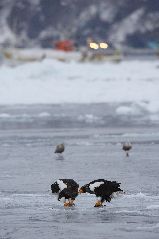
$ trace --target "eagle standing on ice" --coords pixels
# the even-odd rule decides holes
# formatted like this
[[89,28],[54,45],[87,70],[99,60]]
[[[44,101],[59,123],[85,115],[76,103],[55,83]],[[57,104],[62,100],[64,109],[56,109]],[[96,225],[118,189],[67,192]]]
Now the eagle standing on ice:
[[78,192],[79,184],[78,184],[72,179],[60,179],[51,185],[51,190],[53,194],[57,194],[58,195],[58,199],[60,202],[63,198],[65,208],[66,207],[72,206],[74,205],[74,201],[77,196],[78,196]]
[[94,207],[101,207],[104,202],[104,201],[109,202],[110,202],[113,197],[113,193],[119,192],[123,192],[122,188],[121,190],[120,187],[120,183],[119,183],[115,181],[108,181],[104,179],[97,179],[99,180],[95,180],[87,184],[86,184],[80,188],[79,193],[86,193],[95,194],[97,198],[97,202],[96,202]]

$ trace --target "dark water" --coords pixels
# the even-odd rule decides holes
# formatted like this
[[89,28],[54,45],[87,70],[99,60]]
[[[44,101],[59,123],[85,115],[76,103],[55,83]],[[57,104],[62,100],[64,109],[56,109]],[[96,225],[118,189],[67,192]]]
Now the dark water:
[[[15,107],[1,108],[1,112],[0,135],[0,239],[31,239],[44,238],[48,239],[55,238],[59,239],[68,238],[99,238],[103,239],[108,238],[148,238],[157,239],[159,235],[159,162],[158,156],[159,152],[159,127],[155,124],[151,124],[151,127],[146,126],[146,121],[142,126],[142,120],[139,125],[134,124],[135,120],[124,125],[125,120],[121,125],[117,125],[113,122],[108,124],[105,122],[101,125],[100,121],[97,117],[94,122],[92,116],[87,116],[85,123],[73,119],[73,115],[77,116],[76,111],[69,110],[62,106],[65,110],[58,109],[51,111],[45,108],[40,109],[40,106],[34,107]],[[52,182],[59,178],[72,178],[78,181],[80,185],[98,178],[104,178],[121,182],[121,186],[126,193],[123,195],[114,199],[104,207],[98,209],[93,207],[96,199],[93,195],[80,195],[77,199],[75,207],[71,208],[65,209],[61,203],[53,196],[48,191]],[[129,158],[126,158],[124,153],[121,149],[121,143],[128,140],[133,143],[133,148]],[[66,148],[63,157],[59,157],[53,154],[56,144],[65,142]],[[93,107],[92,111],[88,114],[97,115],[102,114],[99,109],[97,110]],[[68,120],[63,115],[71,115],[72,111],[72,121]],[[57,121],[57,126],[55,119],[57,114],[62,116]],[[32,115],[39,115],[39,117],[28,117],[30,111]],[[86,110],[82,108],[83,116],[87,114]],[[51,114],[55,117],[51,120]]]

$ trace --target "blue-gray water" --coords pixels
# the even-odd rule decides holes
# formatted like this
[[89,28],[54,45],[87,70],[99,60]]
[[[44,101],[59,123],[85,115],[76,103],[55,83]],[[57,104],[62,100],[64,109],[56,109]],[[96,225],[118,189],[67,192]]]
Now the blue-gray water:
[[[1,107],[0,112],[1,117],[0,120],[0,239],[38,239],[36,238],[48,239],[57,238],[55,239],[108,238],[134,238],[157,239],[159,232],[159,161],[158,157],[159,151],[159,128],[158,124],[148,121],[146,117],[138,120],[133,118],[121,118],[113,117],[111,113],[111,108],[107,107],[107,112],[103,113],[103,105],[87,106],[60,106],[23,106]],[[61,203],[48,191],[52,182],[59,178],[72,178],[78,181],[80,185],[89,182],[94,179],[103,178],[121,182],[121,186],[124,190],[126,194],[114,199],[103,208],[94,208],[95,198],[93,195],[81,195],[77,198],[75,207],[71,208],[65,209]],[[130,153],[130,157],[126,157],[121,148],[121,143],[128,140],[132,142],[133,148]],[[62,157],[59,157],[54,154],[55,145],[62,142],[66,143],[66,149]]]

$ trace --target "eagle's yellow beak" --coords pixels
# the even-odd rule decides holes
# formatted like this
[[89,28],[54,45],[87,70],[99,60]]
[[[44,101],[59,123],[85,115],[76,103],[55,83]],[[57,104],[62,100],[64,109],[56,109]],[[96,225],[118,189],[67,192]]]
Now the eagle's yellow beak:
[[84,191],[80,188],[78,192],[80,194],[84,193]]

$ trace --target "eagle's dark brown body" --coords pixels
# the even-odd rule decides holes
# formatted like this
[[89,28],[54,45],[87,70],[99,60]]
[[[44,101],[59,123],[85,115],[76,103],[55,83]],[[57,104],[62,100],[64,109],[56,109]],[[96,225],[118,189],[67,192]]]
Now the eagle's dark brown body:
[[[53,194],[57,194],[58,196],[58,200],[60,201],[63,197],[64,201],[64,206],[71,206],[75,204],[73,203],[75,199],[78,195],[78,192],[79,184],[77,183],[72,179],[59,179],[51,185],[51,190]],[[68,202],[65,201],[68,200]]]
[[86,193],[95,194],[98,199],[95,205],[95,207],[101,207],[104,201],[109,202],[110,202],[113,196],[113,193],[122,192],[124,191],[120,188],[120,183],[119,183],[115,181],[110,181],[103,179],[98,179],[86,184],[80,188],[79,193]]

